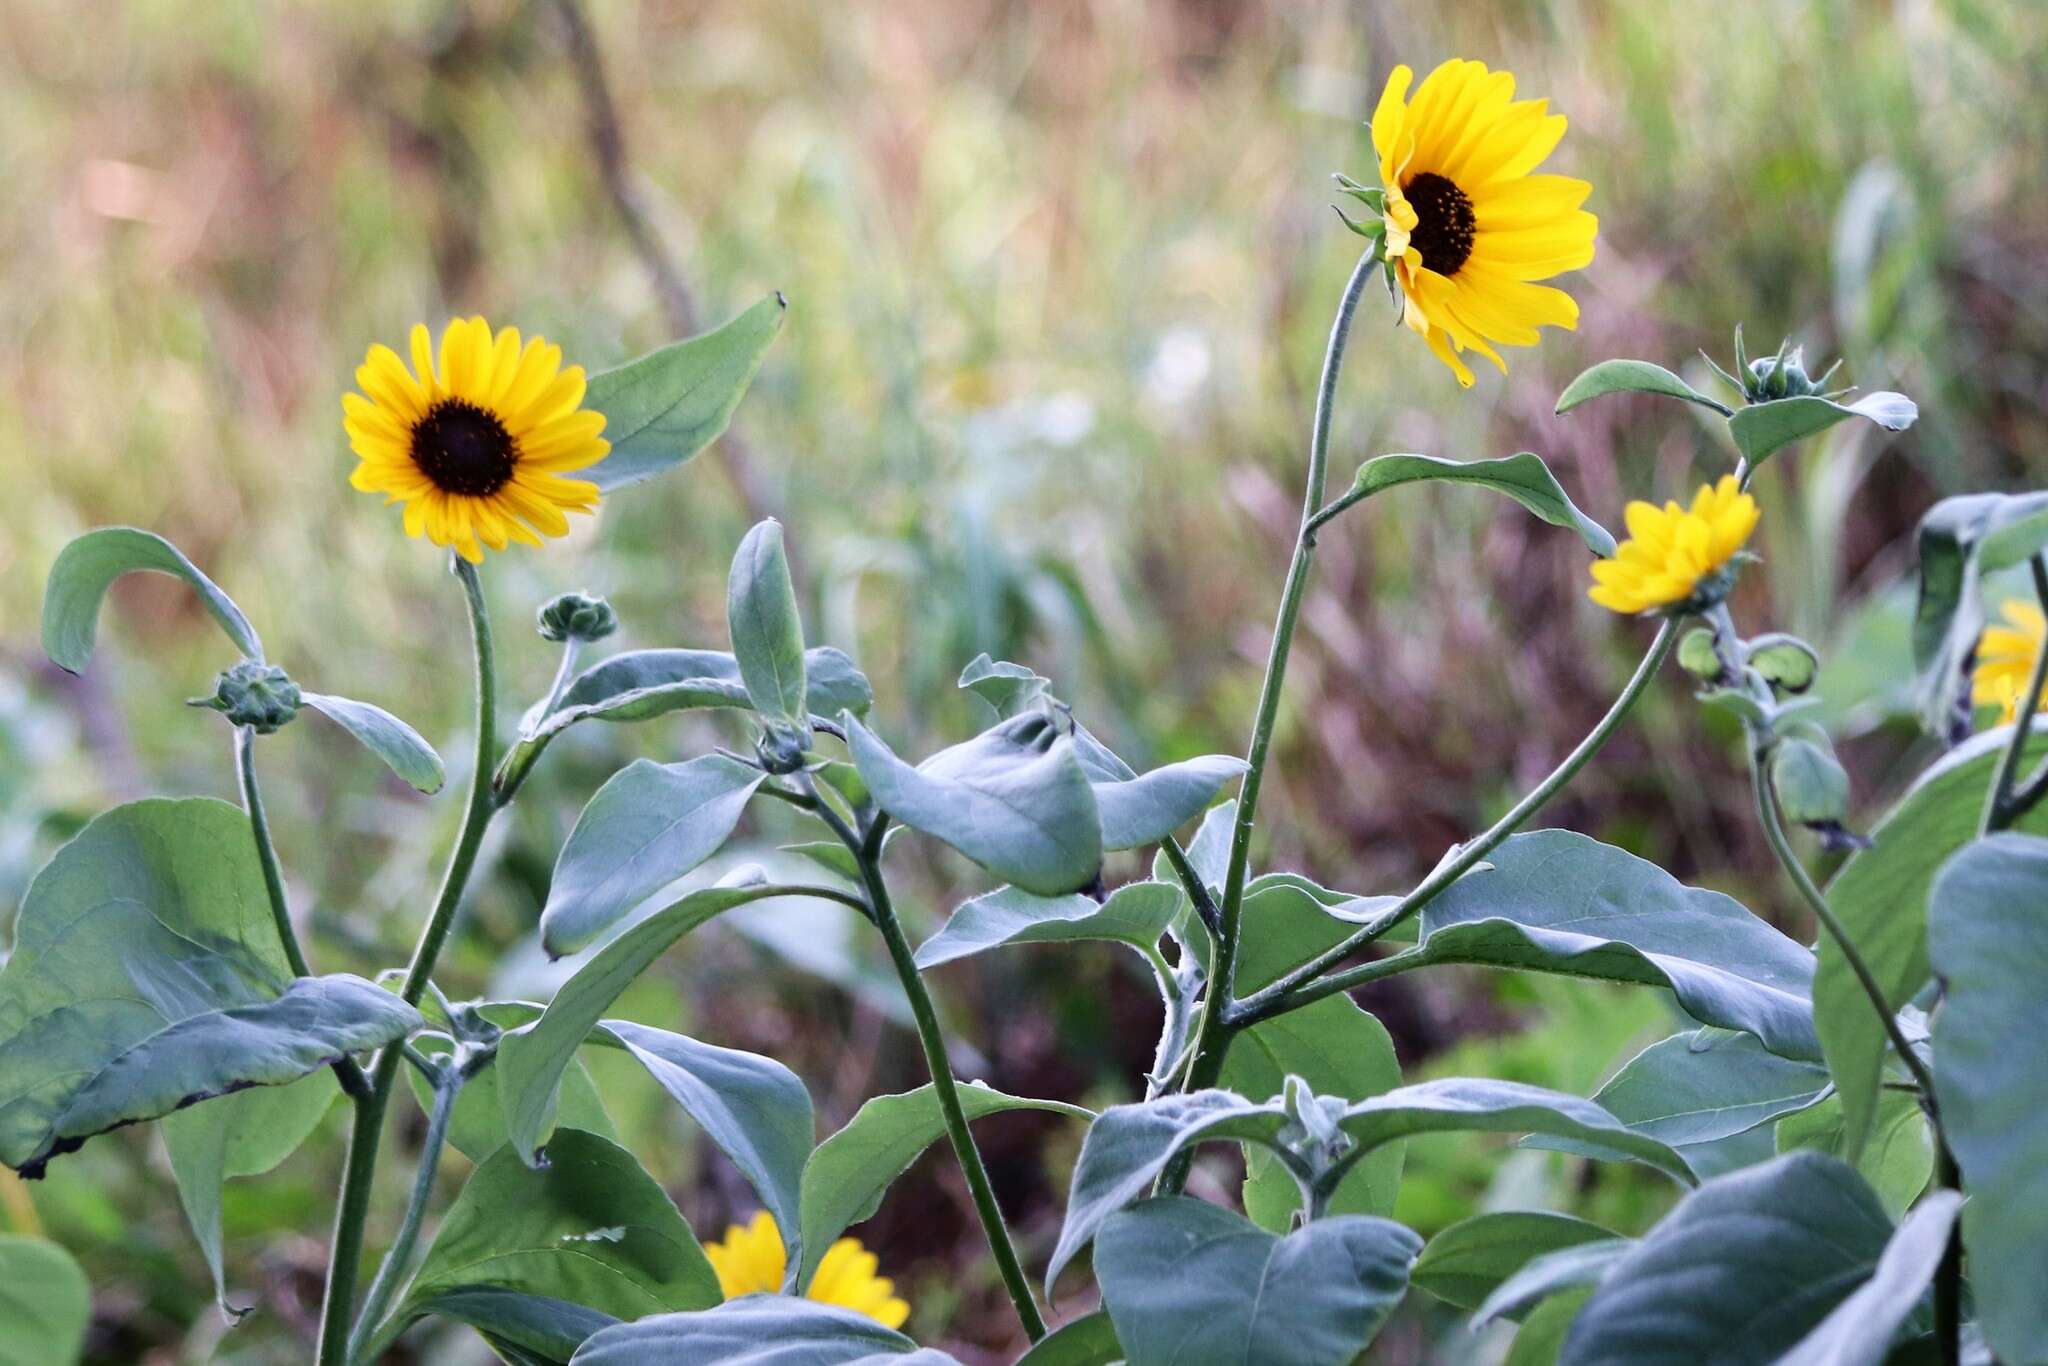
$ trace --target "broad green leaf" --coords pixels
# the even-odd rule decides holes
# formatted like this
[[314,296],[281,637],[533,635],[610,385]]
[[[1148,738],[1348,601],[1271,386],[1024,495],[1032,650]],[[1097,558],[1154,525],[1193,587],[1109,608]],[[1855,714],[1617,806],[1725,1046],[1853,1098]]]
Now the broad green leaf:
[[1035,895],[1056,896],[1084,888],[1098,877],[1102,859],[1102,835],[1095,797],[1068,735],[1062,734],[1053,716],[1041,711],[1016,715],[964,743],[945,749],[914,768],[899,759],[850,713],[845,719],[851,754],[876,802],[897,821],[938,838],[1002,878]]
[[1542,459],[1531,452],[1521,452],[1505,458],[1464,462],[1417,454],[1386,454],[1366,461],[1358,470],[1353,486],[1361,494],[1370,495],[1399,484],[1422,480],[1436,480],[1473,483],[1506,495],[1549,524],[1575,531],[1594,554],[1605,558],[1614,554],[1617,546],[1609,531],[1577,509]]
[[1778,1358],[1777,1366],[1879,1366],[1886,1361],[1895,1338],[1915,1311],[1937,1271],[1963,1199],[1960,1193],[1943,1189],[1931,1195],[1904,1219],[1884,1251],[1870,1279],[1841,1303],[1793,1349]]
[[[801,1186],[802,1265],[793,1285],[806,1287],[822,1256],[845,1229],[872,1216],[889,1186],[932,1144],[947,1134],[935,1089],[928,1084],[910,1092],[873,1098],[865,1103],[847,1125],[820,1143],[805,1165]],[[1088,1121],[1092,1112],[1066,1103],[1010,1096],[977,1082],[965,1082],[957,1087],[963,1111],[970,1121],[991,1114],[1027,1109],[1057,1113]]]
[[243,812],[225,803],[204,798],[144,801],[117,808],[95,819],[38,874],[21,904],[13,953],[0,977],[0,1160],[28,1175],[107,1128],[163,1116],[183,1106],[251,1086],[288,1083],[351,1052],[379,1047],[421,1026],[417,1012],[387,992],[349,975],[293,980],[276,933],[253,839]]
[[1112,1366],[1125,1360],[1125,1355],[1107,1312],[1098,1310],[1068,1323],[1050,1333],[1019,1358],[1015,1366]]
[[2048,1127],[2041,1120],[2048,1103],[2048,1056],[2040,1045],[2048,1021],[2048,915],[2048,839],[2001,833],[1977,842],[1945,863],[1934,885],[1928,928],[1931,956],[1946,993],[1933,1028],[1935,1083],[1943,1124],[1971,1198],[1962,1215],[1971,1278],[1986,1337],[2000,1361],[2041,1362],[2048,1334],[2048,1187]]
[[1501,1366],[1556,1366],[1566,1336],[1573,1320],[1593,1291],[1589,1288],[1577,1288],[1547,1299],[1528,1314],[1511,1344]]
[[446,779],[442,761],[431,745],[403,720],[373,705],[342,697],[302,691],[301,701],[335,722],[378,757],[402,780],[421,793],[437,793]]
[[1575,378],[1559,398],[1554,411],[1561,415],[1591,399],[1615,393],[1647,393],[1684,400],[1715,410],[1725,416],[1731,414],[1728,406],[1696,390],[1673,372],[1649,362],[1629,359],[1611,359],[1595,365]]
[[1430,1239],[1409,1274],[1413,1283],[1436,1297],[1465,1310],[1476,1310],[1505,1282],[1538,1256],[1590,1243],[1614,1241],[1615,1235],[1605,1228],[1568,1215],[1539,1211],[1507,1211],[1474,1215],[1447,1228]]
[[1007,719],[1028,708],[1035,707],[1050,687],[1050,680],[1023,665],[1005,661],[995,661],[985,652],[979,655],[964,668],[957,682],[959,688],[974,692],[994,710],[999,720]]
[[[1144,1195],[1173,1156],[1184,1148],[1206,1141],[1233,1140],[1276,1147],[1288,1117],[1277,1099],[1255,1102],[1225,1091],[1208,1090],[1109,1108],[1095,1121],[1084,1140],[1074,1174],[1065,1221],[1046,1275],[1047,1287],[1112,1213]],[[1666,1145],[1627,1129],[1589,1100],[1519,1083],[1455,1077],[1403,1087],[1347,1105],[1341,1127],[1354,1142],[1342,1161],[1356,1164],[1382,1145],[1414,1135],[1436,1132],[1541,1133],[1577,1139],[1610,1158],[1640,1160],[1688,1183],[1692,1175],[1681,1157]]]
[[1704,1023],[1754,1033],[1772,1052],[1802,1060],[1819,1057],[1808,996],[1813,970],[1813,955],[1721,893],[1687,887],[1656,865],[1574,832],[1544,830],[1511,836],[1489,855],[1491,869],[1471,871],[1424,907],[1416,964],[1465,963],[1670,987],[1687,1013]]
[[[499,1071],[495,1063],[469,1078],[460,1089],[450,1121],[448,1142],[473,1163],[481,1163],[504,1146],[509,1139],[499,1087]],[[594,1083],[580,1059],[573,1060],[562,1072],[555,1123],[618,1141],[618,1137]],[[416,1069],[406,1068],[408,1082],[423,1111],[430,1111],[433,1103],[432,1090]],[[425,1036],[416,1045],[427,1055],[441,1059],[448,1053],[445,1041]],[[535,1007],[532,1018],[542,1013]]]
[[213,1278],[217,1305],[232,1320],[248,1311],[228,1302],[222,1251],[222,1186],[227,1179],[260,1175],[270,1171],[300,1147],[320,1123],[340,1091],[331,1072],[323,1069],[284,1086],[251,1088],[167,1115],[160,1127],[184,1211]]
[[521,1159],[532,1162],[551,1125],[556,1093],[565,1068],[608,1008],[634,979],[685,934],[722,912],[750,901],[791,894],[794,889],[755,882],[747,885],[719,885],[693,892],[669,907],[634,924],[592,955],[558,990],[541,1018],[505,1033],[498,1046],[496,1069],[507,1134]]
[[[1765,1050],[1753,1035],[1706,1028],[1674,1035],[1649,1046],[1623,1066],[1592,1098],[1628,1126],[1664,1141],[1694,1159],[1688,1148],[1717,1143],[1786,1115],[1816,1106],[1829,1092],[1829,1074],[1818,1064],[1780,1057]],[[1571,1148],[1539,1139],[1530,1146]]]
[[1769,1362],[1794,1346],[1871,1276],[1892,1234],[1892,1225],[1870,1190],[1850,1167],[1824,1156],[1802,1152],[1722,1176],[1690,1194],[1628,1253],[1613,1264],[1570,1328],[1560,1366],[1624,1363],[1634,1366],[1695,1366],[1704,1361]]
[[1149,957],[1156,955],[1158,942],[1181,909],[1185,893],[1176,885],[1150,881],[1125,884],[1100,903],[1079,893],[1047,899],[1008,886],[961,904],[938,933],[917,949],[916,962],[922,970],[1005,945],[1090,940],[1126,943]]
[[921,1349],[909,1338],[852,1309],[791,1296],[748,1295],[703,1312],[660,1314],[595,1333],[573,1357],[573,1366],[835,1366],[893,1361],[906,1366],[959,1366],[955,1359],[931,1349]]
[[1923,725],[1932,734],[1949,738],[1969,723],[1969,667],[1984,621],[1979,582],[1981,572],[2023,560],[2039,547],[2048,527],[2048,491],[2015,495],[1988,493],[1955,496],[1938,501],[1923,517],[1918,529],[1919,587],[1912,632],[1915,663],[1919,673]]
[[1160,841],[1207,808],[1224,785],[1240,777],[1246,770],[1245,762],[1232,756],[1210,755],[1171,764],[1125,780],[1103,780],[1091,774],[1091,784],[1101,824],[1103,849],[1122,850]]
[[658,349],[627,364],[591,376],[583,404],[605,414],[610,453],[596,465],[576,474],[608,492],[655,476],[690,459],[723,433],[782,323],[787,304],[779,293],[770,295],[715,331]]
[[420,1301],[412,1307],[422,1315],[451,1318],[475,1328],[498,1354],[516,1366],[566,1363],[589,1336],[620,1321],[615,1316],[559,1299],[485,1287],[455,1289]]
[[85,1275],[70,1254],[56,1244],[31,1236],[0,1233],[0,1366],[70,1366],[80,1360],[90,1316],[91,1288]]
[[621,1319],[718,1304],[723,1298],[716,1275],[695,1237],[659,1184],[621,1147],[596,1135],[563,1128],[552,1138],[547,1165],[531,1169],[507,1146],[476,1168],[443,1219],[400,1308],[376,1334],[385,1343],[438,1297],[484,1287],[563,1301]]
[[803,632],[784,549],[781,524],[771,518],[753,527],[742,541],[732,563],[728,586],[728,619],[734,652],[750,701],[767,724],[808,732]]
[[1737,410],[1728,420],[1730,432],[1739,451],[1753,468],[1779,449],[1828,429],[1853,417],[1865,418],[1887,431],[1900,432],[1911,426],[1918,417],[1917,404],[1903,395],[1888,391],[1875,391],[1846,404],[1809,394],[1753,403]]
[[811,1099],[800,1077],[777,1061],[751,1053],[713,1046],[674,1033],[614,1019],[600,1027],[644,1067],[751,1185],[780,1228],[791,1265],[797,1261],[800,1220],[800,1186],[816,1134]]
[[584,808],[558,859],[540,925],[543,948],[557,957],[585,948],[640,902],[700,865],[725,843],[765,775],[760,769],[714,753],[672,765],[637,759],[606,782]]
[[1422,1244],[1414,1232],[1390,1220],[1363,1216],[1325,1217],[1282,1239],[1230,1211],[1182,1196],[1147,1200],[1108,1219],[1100,1231],[1094,1265],[1108,1313],[1129,1359],[1140,1362],[1172,1362],[1182,1366],[1320,1366],[1353,1360],[1368,1346],[1407,1290],[1408,1270]]
[[[723,708],[751,709],[736,658],[728,652],[680,649],[623,652],[591,667],[574,679],[553,711],[541,715],[538,706],[523,719],[520,736],[509,748],[493,779],[500,793],[516,788],[548,745],[559,734],[585,719],[628,724],[684,710]],[[842,651],[832,647],[816,647],[804,652],[808,708],[813,715],[835,717],[844,710],[863,716],[873,704],[871,684]]]
[[1471,1324],[1476,1329],[1498,1318],[1520,1318],[1551,1297],[1575,1290],[1589,1291],[1604,1279],[1609,1269],[1636,1245],[1636,1239],[1613,1237],[1561,1247],[1534,1257],[1494,1288],[1477,1308]]
[[1850,1162],[1870,1185],[1889,1214],[1897,1218],[1925,1191],[1934,1170],[1933,1136],[1915,1095],[1889,1090],[1880,1097],[1875,1121],[1869,1139],[1851,1162],[1848,1152],[1841,1106],[1833,1099],[1785,1117],[1774,1128],[1775,1149],[1780,1152],[1809,1148]]
[[180,578],[195,590],[228,637],[246,657],[263,658],[259,636],[235,603],[185,556],[160,535],[132,528],[113,527],[85,533],[70,542],[54,562],[47,582],[42,620],[43,646],[50,659],[71,673],[83,672],[93,652],[100,608],[111,583],[126,573],[145,570]]
[[[1872,846],[1852,854],[1826,888],[1829,902],[1895,1010],[1907,1004],[1931,978],[1926,946],[1929,891],[1942,863],[1977,837],[1981,813],[2002,751],[2012,738],[2010,727],[1976,735],[1934,762],[1871,833]],[[1889,1045],[1884,1029],[1855,975],[1828,935],[1819,941],[1813,992],[1815,1022],[1827,1061],[1841,1096],[1847,1145],[1843,1155],[1854,1158],[1870,1133]],[[2048,727],[2037,724],[2024,745],[2027,768],[2048,756]],[[2020,818],[2019,830],[2048,835],[2048,803]]]
[[[1288,1075],[1300,1076],[1315,1094],[1356,1101],[1399,1087],[1402,1076],[1391,1038],[1379,1020],[1341,993],[1258,1023],[1234,1038],[1219,1080],[1223,1088],[1248,1096],[1278,1096]],[[1240,996],[1262,988],[1296,966],[1340,942],[1356,926],[1332,915],[1307,889],[1289,882],[1267,882],[1249,890],[1244,900],[1235,989]],[[1403,1145],[1393,1142],[1356,1164],[1328,1199],[1328,1214],[1391,1215],[1404,1163]],[[1293,1176],[1266,1148],[1246,1144],[1245,1213],[1270,1232],[1286,1233],[1301,1205],[1301,1193]]]

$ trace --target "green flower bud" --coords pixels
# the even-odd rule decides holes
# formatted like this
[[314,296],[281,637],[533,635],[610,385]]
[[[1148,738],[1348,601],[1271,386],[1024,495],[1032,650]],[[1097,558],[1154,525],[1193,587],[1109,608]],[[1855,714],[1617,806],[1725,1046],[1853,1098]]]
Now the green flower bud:
[[1724,672],[1723,665],[1716,648],[1714,631],[1703,626],[1688,631],[1678,645],[1677,656],[1680,666],[1699,679],[1709,681],[1722,679]]
[[1813,684],[1818,668],[1817,652],[1804,641],[1786,634],[1776,633],[1759,637],[1750,642],[1747,663],[1782,693],[1802,694]]
[[1802,348],[1782,349],[1773,356],[1760,357],[1749,363],[1743,382],[1745,397],[1752,403],[1794,397],[1817,395],[1825,392],[1826,381],[1833,373],[1833,366],[1817,379],[1809,375],[1804,365]]
[[604,598],[582,593],[566,593],[553,598],[541,606],[537,615],[537,628],[540,635],[549,641],[562,642],[571,640],[589,642],[600,640],[613,634],[618,624],[615,612]]
[[247,726],[262,734],[273,733],[294,718],[301,705],[301,692],[281,667],[254,660],[243,660],[218,676],[214,693],[210,697],[193,699],[189,705],[212,708],[224,714],[235,726]]

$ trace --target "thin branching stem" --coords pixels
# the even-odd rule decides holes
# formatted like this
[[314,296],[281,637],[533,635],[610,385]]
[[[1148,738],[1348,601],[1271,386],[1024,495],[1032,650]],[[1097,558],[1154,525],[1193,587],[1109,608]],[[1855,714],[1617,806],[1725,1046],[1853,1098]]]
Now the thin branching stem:
[[360,1361],[370,1336],[376,1329],[409,1270],[432,1193],[458,1095],[466,1078],[457,1053],[436,1070],[433,1102],[411,1193],[398,1231],[371,1284],[350,1337],[349,1360]]

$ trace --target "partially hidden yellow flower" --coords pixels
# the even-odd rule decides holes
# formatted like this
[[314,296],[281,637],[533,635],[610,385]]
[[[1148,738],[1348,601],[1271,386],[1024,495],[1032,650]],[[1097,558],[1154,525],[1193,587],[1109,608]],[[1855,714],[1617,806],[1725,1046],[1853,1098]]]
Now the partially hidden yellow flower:
[[410,337],[412,369],[388,345],[372,345],[355,377],[362,392],[344,395],[344,425],[359,463],[350,479],[357,490],[386,495],[387,504],[404,503],[404,529],[479,563],[483,546],[502,551],[513,539],[538,546],[542,536],[561,537],[570,529],[566,513],[594,511],[601,491],[594,483],[562,477],[600,462],[608,452],[604,414],[582,407],[586,378],[582,366],[561,367],[562,350],[537,336],[524,342],[514,327],[493,332],[482,317],[451,320],[441,335],[437,358],[427,327],[415,324]]
[[1515,78],[1476,61],[1450,60],[1434,69],[1406,99],[1413,72],[1405,65],[1395,67],[1372,118],[1371,133],[1385,193],[1385,253],[1404,297],[1404,320],[1468,388],[1475,381],[1459,353],[1469,349],[1507,370],[1494,345],[1534,346],[1540,325],[1576,328],[1578,305],[1562,290],[1531,283],[1586,266],[1593,260],[1598,218],[1580,208],[1592,188],[1587,181],[1533,171],[1561,141],[1567,118],[1548,112],[1548,100],[1514,100]]
[[[909,1305],[895,1294],[892,1280],[877,1275],[878,1261],[858,1240],[847,1236],[833,1243],[821,1260],[804,1297],[860,1312],[893,1329],[901,1326],[909,1315]],[[724,1239],[704,1248],[728,1300],[752,1293],[779,1293],[787,1270],[786,1253],[776,1220],[765,1210],[756,1213],[747,1226],[729,1225]]]
[[1703,583],[1723,568],[1745,545],[1761,516],[1754,497],[1741,490],[1733,474],[1700,488],[1688,509],[1670,501],[1661,509],[1641,500],[1629,503],[1624,514],[1630,538],[1622,543],[1614,556],[1591,565],[1594,581],[1588,596],[1602,607],[1630,614],[1687,603],[1699,596]]
[[[1993,705],[2000,709],[1999,724],[2015,723],[2034,667],[2048,637],[2048,619],[2038,605],[2022,600],[2007,600],[2000,612],[2007,625],[1988,625],[1980,635],[1972,681],[1972,701],[1977,705]],[[2048,694],[2044,694],[2040,710],[2048,710]]]

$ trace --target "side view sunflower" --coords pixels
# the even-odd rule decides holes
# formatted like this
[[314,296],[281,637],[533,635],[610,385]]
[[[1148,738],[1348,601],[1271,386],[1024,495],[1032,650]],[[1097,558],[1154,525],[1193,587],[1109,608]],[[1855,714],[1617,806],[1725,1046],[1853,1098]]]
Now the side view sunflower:
[[[847,1236],[833,1243],[821,1260],[804,1297],[863,1313],[889,1328],[899,1328],[909,1317],[909,1305],[895,1294],[892,1280],[877,1275],[878,1259],[853,1238]],[[728,1300],[752,1293],[775,1293],[781,1289],[787,1268],[786,1253],[776,1220],[765,1210],[757,1212],[747,1226],[730,1225],[723,1240],[707,1245],[704,1250],[718,1276],[722,1292]]]
[[501,551],[514,539],[532,545],[568,533],[567,512],[593,512],[601,494],[594,483],[562,477],[597,463],[608,453],[604,414],[582,407],[586,378],[582,366],[561,367],[562,350],[537,336],[525,341],[509,326],[494,333],[482,317],[449,321],[435,353],[426,325],[415,324],[410,337],[412,369],[389,346],[373,345],[355,376],[361,392],[344,395],[344,426],[359,462],[350,479],[353,487],[404,505],[405,531],[480,563],[483,545]]
[[[2001,725],[2015,722],[2036,661],[2048,640],[2048,618],[2037,604],[2021,600],[2008,600],[2000,610],[2005,624],[1987,626],[1980,636],[1972,682],[1972,700],[1974,704],[1997,706]],[[2042,709],[2048,711],[2048,697],[2044,697]]]
[[1761,513],[1753,496],[1741,490],[1733,474],[1700,488],[1688,509],[1670,501],[1661,509],[1642,501],[1629,502],[1624,513],[1630,539],[1621,544],[1613,557],[1592,563],[1589,596],[1596,604],[1625,614],[1686,607],[1707,596],[1717,601],[1727,584],[1719,577],[1752,535]]
[[1384,254],[1403,299],[1403,319],[1468,388],[1475,380],[1460,354],[1472,349],[1506,372],[1495,345],[1534,346],[1541,325],[1575,328],[1579,310],[1570,295],[1535,282],[1591,264],[1598,220],[1580,207],[1592,189],[1588,182],[1552,174],[1533,174],[1566,132],[1566,117],[1548,112],[1548,100],[1514,100],[1515,78],[1476,61],[1450,60],[1429,73],[1408,99],[1413,72],[1405,65],[1395,67],[1371,120],[1371,134],[1383,184]]

